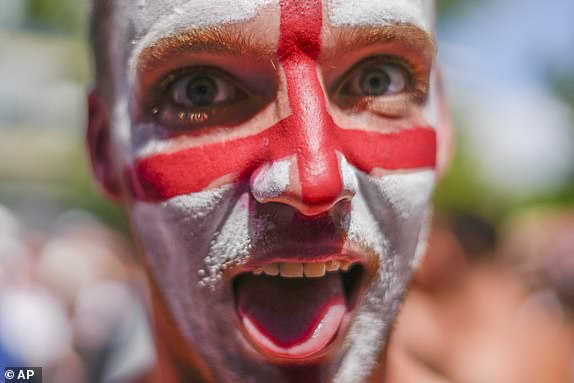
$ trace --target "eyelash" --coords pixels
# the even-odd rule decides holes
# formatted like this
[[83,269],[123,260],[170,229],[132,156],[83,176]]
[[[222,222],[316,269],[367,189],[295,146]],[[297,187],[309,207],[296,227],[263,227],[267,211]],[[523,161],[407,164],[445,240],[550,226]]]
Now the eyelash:
[[229,87],[234,87],[238,96],[234,99],[240,99],[246,95],[244,88],[240,86],[225,73],[214,68],[208,67],[189,67],[175,70],[162,77],[152,88],[148,95],[145,97],[144,102],[146,113],[154,118],[162,121],[162,125],[167,125],[176,129],[182,124],[181,128],[189,129],[189,124],[204,124],[215,116],[217,112],[217,108],[225,105],[225,102],[220,103],[208,106],[198,106],[192,107],[179,104],[173,99],[174,86],[180,81],[188,77],[197,77],[203,75],[210,76],[226,83]]
[[[255,97],[229,75],[215,68],[209,67],[189,67],[175,70],[162,77],[151,89],[144,99],[145,114],[173,130],[191,130],[216,123],[218,115],[225,118],[224,113],[219,113],[227,106],[232,107],[241,100]],[[359,111],[369,110],[376,114],[387,115],[391,117],[399,117],[405,114],[399,110],[389,112],[389,107],[386,101],[391,97],[402,99],[403,106],[407,107],[409,103],[424,103],[427,96],[427,84],[421,71],[401,57],[386,55],[379,55],[366,58],[352,66],[333,87],[330,93],[333,98],[343,109]],[[174,86],[187,77],[193,78],[202,75],[210,76],[219,80],[234,88],[237,96],[225,101],[207,106],[187,106],[179,104],[173,100]],[[377,65],[384,66],[394,66],[400,71],[404,78],[404,89],[397,93],[375,95],[345,94],[345,90],[353,80],[362,75],[371,69],[376,69]],[[246,102],[243,106],[247,109],[254,110],[253,103]]]
[[[405,88],[401,93],[405,93],[409,95],[413,101],[420,102],[424,101],[426,94],[426,87],[417,74],[409,62],[399,57],[386,55],[379,55],[370,57],[362,60],[349,69],[345,74],[335,85],[333,92],[334,95],[340,95],[343,91],[355,77],[360,75],[369,69],[374,68],[378,65],[382,65],[393,66],[399,69],[404,75]],[[380,96],[362,96],[369,98],[385,97],[389,95],[382,95]]]

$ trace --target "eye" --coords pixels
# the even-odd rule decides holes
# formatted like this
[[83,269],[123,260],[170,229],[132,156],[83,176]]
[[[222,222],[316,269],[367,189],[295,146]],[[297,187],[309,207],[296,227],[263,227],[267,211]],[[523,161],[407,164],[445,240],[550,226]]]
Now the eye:
[[381,62],[369,62],[364,64],[359,64],[359,67],[353,70],[350,75],[343,84],[341,90],[345,96],[366,97],[374,97],[399,94],[407,90],[409,78],[408,72],[404,68],[398,64]]
[[234,77],[224,71],[211,67],[190,67],[173,71],[160,80],[144,95],[143,104],[146,111],[145,117],[151,119],[162,127],[175,134],[196,131],[212,126],[225,127],[231,127],[251,117],[259,110],[261,101],[257,96]]
[[426,96],[425,76],[422,72],[411,69],[414,68],[400,57],[382,55],[364,59],[350,69],[335,83],[331,94],[335,103],[343,110],[353,114],[366,112],[374,115],[387,118],[401,118],[406,117],[412,112],[414,107],[423,103]]
[[184,76],[174,81],[170,88],[170,94],[174,104],[191,108],[201,108],[208,107],[236,99],[238,94],[238,89],[228,81],[214,74],[201,72]]

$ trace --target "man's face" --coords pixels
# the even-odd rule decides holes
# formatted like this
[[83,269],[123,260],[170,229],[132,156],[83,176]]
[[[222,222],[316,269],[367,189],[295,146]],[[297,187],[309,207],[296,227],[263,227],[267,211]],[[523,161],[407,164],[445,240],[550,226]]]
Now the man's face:
[[222,381],[284,381],[293,365],[318,367],[321,379],[355,383],[371,376],[385,348],[387,336],[424,241],[430,197],[434,185],[437,147],[434,91],[429,85],[433,77],[432,4],[427,0],[390,0],[353,2],[340,0],[250,0],[234,1],[143,0],[117,3],[113,51],[115,82],[112,116],[114,157],[135,235],[141,243],[147,268],[182,336]]

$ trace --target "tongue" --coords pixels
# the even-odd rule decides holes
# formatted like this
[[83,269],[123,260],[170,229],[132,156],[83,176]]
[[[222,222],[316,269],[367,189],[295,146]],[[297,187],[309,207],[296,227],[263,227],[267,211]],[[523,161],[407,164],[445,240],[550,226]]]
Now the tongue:
[[252,343],[261,350],[276,357],[289,358],[304,358],[323,350],[335,336],[346,311],[342,283],[339,273],[329,273],[322,278],[289,278],[248,275],[241,276],[237,284],[237,309],[239,317]]

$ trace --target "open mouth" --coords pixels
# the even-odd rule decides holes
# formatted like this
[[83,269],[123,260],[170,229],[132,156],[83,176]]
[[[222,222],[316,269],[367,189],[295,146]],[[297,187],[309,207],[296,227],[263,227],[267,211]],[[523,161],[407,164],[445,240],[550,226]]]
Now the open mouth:
[[311,262],[305,263],[283,262],[270,263],[240,274],[233,278],[236,312],[245,336],[258,351],[265,356],[277,359],[303,359],[322,356],[340,334],[344,332],[349,315],[357,304],[365,277],[365,267],[357,262],[331,259],[325,262]]

